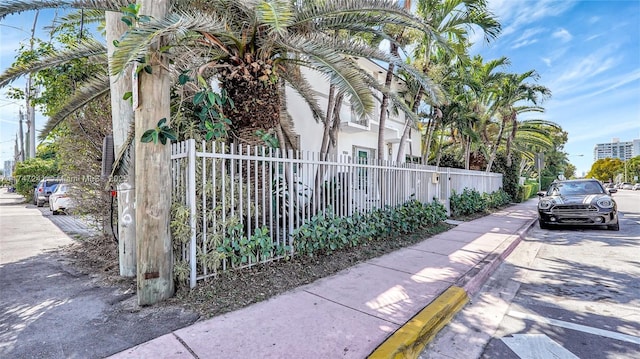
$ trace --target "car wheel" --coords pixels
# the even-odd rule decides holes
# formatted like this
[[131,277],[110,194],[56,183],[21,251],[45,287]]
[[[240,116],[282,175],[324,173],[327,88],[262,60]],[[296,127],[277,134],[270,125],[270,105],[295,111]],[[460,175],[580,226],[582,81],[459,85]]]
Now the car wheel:
[[58,215],[59,213],[59,211],[55,210],[53,210],[52,213],[54,215]]
[[550,227],[547,223],[541,220],[539,220],[539,225],[541,229],[549,229]]
[[619,231],[619,221],[615,222],[617,223],[611,225],[607,225],[608,230]]

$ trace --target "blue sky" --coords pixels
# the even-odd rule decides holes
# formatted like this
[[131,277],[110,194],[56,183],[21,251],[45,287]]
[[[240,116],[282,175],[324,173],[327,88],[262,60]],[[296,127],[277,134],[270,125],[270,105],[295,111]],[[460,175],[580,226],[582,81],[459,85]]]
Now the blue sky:
[[[490,9],[498,18],[503,28],[501,35],[489,45],[478,42],[472,49],[472,54],[481,54],[486,61],[504,56],[511,60],[511,66],[506,70],[513,73],[522,73],[529,70],[536,70],[540,76],[538,83],[552,90],[552,97],[543,104],[547,111],[542,114],[536,113],[523,118],[540,118],[558,123],[569,133],[569,142],[564,146],[571,162],[577,166],[578,174],[588,171],[593,161],[594,144],[610,142],[614,137],[626,142],[640,137],[640,0],[488,0]],[[13,61],[19,42],[27,40],[33,20],[33,12],[8,17],[0,22],[0,71],[4,71]],[[0,164],[13,157],[14,138],[17,131],[19,105],[4,97],[5,89],[0,90]],[[54,12],[41,12],[38,23],[40,28],[49,24]],[[37,129],[41,128],[46,120],[38,115],[36,119]],[[24,87],[24,81],[18,81],[13,86]],[[46,33],[40,29],[39,34],[44,38]]]
[[489,8],[498,18],[503,27],[500,37],[488,45],[476,44],[471,53],[482,55],[485,61],[505,56],[512,60],[507,72],[520,73],[530,70],[536,70],[540,76],[538,83],[550,89],[553,96],[543,104],[547,112],[528,115],[522,118],[539,118],[559,123],[569,136],[569,142],[564,146],[571,162],[578,168],[577,175],[589,170],[593,161],[594,144],[610,142],[614,137],[626,142],[640,138],[640,0],[609,0],[605,1],[583,0],[489,0]]

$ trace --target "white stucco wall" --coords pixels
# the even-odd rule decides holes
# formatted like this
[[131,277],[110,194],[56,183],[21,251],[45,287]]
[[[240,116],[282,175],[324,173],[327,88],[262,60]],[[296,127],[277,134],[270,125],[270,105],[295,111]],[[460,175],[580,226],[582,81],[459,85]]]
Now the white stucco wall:
[[[368,126],[364,127],[354,123],[359,120],[352,114],[348,99],[344,100],[341,112],[341,127],[338,137],[338,143],[337,154],[342,155],[354,155],[354,146],[362,148],[372,149],[374,154],[377,147],[379,111],[380,104],[377,100],[375,108],[369,117]],[[302,151],[319,152],[323,135],[323,124],[315,121],[307,104],[296,91],[288,87],[286,93],[288,110],[294,120],[296,133],[300,135],[300,146]],[[391,113],[386,121],[385,142],[387,146],[383,158],[395,161],[397,155],[399,142],[404,129],[405,113],[399,113],[396,117]],[[303,74],[316,89],[319,105],[324,112],[327,108],[327,97],[329,90],[329,82],[318,73],[304,69]],[[405,155],[420,156],[420,136],[417,130],[412,130],[411,137],[412,142],[407,142],[405,148]],[[370,64],[372,74],[379,77],[380,81],[384,81],[384,69],[374,64]],[[393,154],[389,155],[389,145]]]

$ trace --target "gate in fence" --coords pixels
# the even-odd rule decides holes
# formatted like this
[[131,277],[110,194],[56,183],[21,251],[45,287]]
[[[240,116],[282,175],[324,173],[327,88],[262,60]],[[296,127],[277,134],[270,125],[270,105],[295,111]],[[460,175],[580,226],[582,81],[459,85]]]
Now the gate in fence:
[[[347,216],[389,206],[396,206],[413,199],[423,202],[440,201],[448,208],[451,191],[461,192],[465,188],[473,188],[481,192],[494,192],[502,186],[502,175],[498,174],[404,163],[400,164],[384,161],[364,160],[344,155],[321,158],[319,154],[310,152],[295,152],[263,147],[233,146],[222,143],[196,143],[195,139],[172,144],[172,233],[179,243],[175,257],[179,263],[176,270],[195,287],[197,281],[215,275],[218,271],[248,266],[293,255],[292,235],[296,229],[319,213],[337,216]],[[244,244],[240,250],[238,243]]]

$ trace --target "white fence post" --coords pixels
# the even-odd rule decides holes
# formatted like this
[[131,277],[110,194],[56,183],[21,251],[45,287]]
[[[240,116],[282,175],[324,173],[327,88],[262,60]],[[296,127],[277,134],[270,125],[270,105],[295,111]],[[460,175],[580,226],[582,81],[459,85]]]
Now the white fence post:
[[190,212],[190,217],[191,237],[189,247],[190,284],[190,288],[194,288],[196,285],[197,267],[196,252],[196,222],[197,218],[196,193],[196,142],[193,138],[187,141],[188,146],[187,151],[188,156],[187,187],[188,194],[187,201]]

